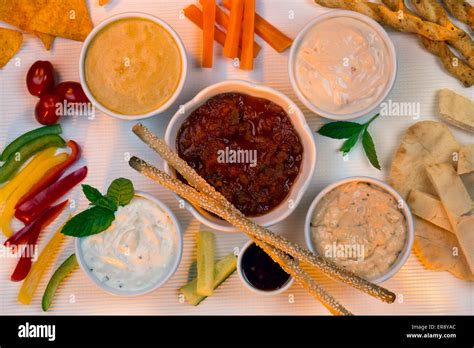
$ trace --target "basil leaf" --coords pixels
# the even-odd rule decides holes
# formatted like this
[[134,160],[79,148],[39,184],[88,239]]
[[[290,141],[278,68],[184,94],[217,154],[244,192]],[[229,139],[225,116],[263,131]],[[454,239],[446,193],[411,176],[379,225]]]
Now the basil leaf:
[[90,202],[90,203],[95,204],[96,201],[103,197],[103,196],[100,192],[100,191],[93,187],[89,185],[83,184],[82,187],[83,192],[86,197]]
[[110,227],[115,218],[114,213],[108,209],[101,207],[95,206],[76,215],[66,223],[61,232],[66,235],[77,237],[84,237],[96,234],[106,230],[106,229]]
[[362,138],[362,142],[364,150],[370,162],[376,169],[380,170],[381,168],[377,156],[374,143],[372,138],[368,131],[366,129],[363,133]]
[[353,122],[341,121],[332,122],[324,125],[316,132],[321,135],[326,136],[335,139],[347,139],[358,133],[363,129],[363,125]]
[[114,199],[107,196],[103,196],[96,201],[94,203],[95,206],[102,207],[107,209],[113,212],[115,212],[117,209],[118,208],[116,203]]
[[344,153],[344,154],[347,153],[354,147],[358,140],[360,136],[360,134],[358,133],[356,133],[345,141],[342,146],[341,145],[340,151]]
[[123,178],[118,178],[113,181],[110,185],[107,192],[107,197],[111,198],[115,201],[117,205],[124,206],[128,204],[132,199],[135,194],[133,184],[130,180]]

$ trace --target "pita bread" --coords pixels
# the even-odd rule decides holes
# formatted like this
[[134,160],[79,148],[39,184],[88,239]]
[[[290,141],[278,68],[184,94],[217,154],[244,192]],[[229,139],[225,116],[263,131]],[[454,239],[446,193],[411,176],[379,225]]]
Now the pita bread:
[[21,46],[23,40],[23,36],[20,32],[13,30],[4,28],[0,28],[0,69],[7,64],[13,56],[17,53]]
[[407,202],[411,209],[411,213],[427,221],[452,233],[454,233],[453,227],[452,227],[447,214],[444,207],[439,199],[429,194],[419,191],[415,190],[411,190],[407,200]]
[[[415,216],[414,218],[415,228],[415,236],[414,249],[416,254],[424,266],[429,269],[438,270],[444,270],[449,272],[458,278],[464,280],[474,280],[474,276],[471,272],[455,235]],[[458,255],[453,254],[455,249]]]
[[474,172],[474,144],[468,144],[470,145],[466,145],[462,146],[459,152],[458,166],[457,171],[458,175],[466,174],[469,173]]
[[474,101],[471,100],[448,89],[444,89],[439,91],[438,95],[439,99],[439,111],[440,115],[446,122],[463,129],[474,132]]
[[418,190],[436,196],[436,192],[428,179],[425,168],[426,166],[438,163],[448,163],[455,164],[453,160],[454,156],[460,149],[460,145],[449,130],[447,126],[439,122],[429,121],[421,121],[408,128],[396,153],[393,159],[390,176],[390,184],[406,199],[411,190]]
[[[390,183],[406,200],[412,190],[421,191],[436,198],[437,194],[427,175],[426,167],[434,164],[445,163],[454,167],[456,155],[461,147],[449,130],[447,126],[438,122],[424,121],[415,124],[408,129],[402,139],[400,146],[396,152],[392,163]],[[414,215],[415,239],[414,246],[415,252],[424,266],[434,270],[445,270],[450,272],[455,276],[464,280],[474,280],[474,276],[470,270],[457,239],[456,235],[418,217]],[[457,248],[458,255],[453,255],[453,248]]]

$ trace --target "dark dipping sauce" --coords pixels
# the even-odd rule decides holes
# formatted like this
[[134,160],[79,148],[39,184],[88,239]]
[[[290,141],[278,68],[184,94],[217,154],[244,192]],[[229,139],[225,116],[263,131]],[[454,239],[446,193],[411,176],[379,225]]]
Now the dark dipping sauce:
[[[285,110],[280,106],[268,100],[238,93],[224,93],[213,97],[191,113],[178,132],[176,143],[179,156],[185,161],[241,211],[245,216],[257,216],[265,214],[280,204],[288,194],[299,173],[303,154],[303,146]],[[238,151],[242,151],[240,157],[230,157]],[[256,161],[249,162],[250,154],[254,154]],[[229,156],[222,157],[226,151]]]
[[286,284],[290,277],[280,266],[279,264],[275,262],[258,246],[254,243],[245,250],[242,259],[242,268],[243,274],[247,281],[257,289],[265,291],[274,291],[280,289]]

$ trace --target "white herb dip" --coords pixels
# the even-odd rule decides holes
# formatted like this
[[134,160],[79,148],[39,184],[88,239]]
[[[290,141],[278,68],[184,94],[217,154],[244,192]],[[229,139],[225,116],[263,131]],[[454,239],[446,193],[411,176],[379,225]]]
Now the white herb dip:
[[127,206],[119,208],[115,214],[116,218],[110,227],[105,231],[98,234],[86,237],[81,239],[81,247],[84,261],[90,272],[94,276],[105,285],[114,289],[126,291],[140,291],[151,287],[168,274],[178,256],[178,233],[170,215],[154,202],[146,198],[135,196]]
[[338,17],[324,20],[316,24],[307,32],[300,45],[296,54],[295,67],[296,80],[300,90],[307,100],[324,111],[336,114],[347,114],[361,111],[373,104],[381,96],[390,80],[394,68],[387,45],[382,37],[368,24],[358,19],[347,17]]

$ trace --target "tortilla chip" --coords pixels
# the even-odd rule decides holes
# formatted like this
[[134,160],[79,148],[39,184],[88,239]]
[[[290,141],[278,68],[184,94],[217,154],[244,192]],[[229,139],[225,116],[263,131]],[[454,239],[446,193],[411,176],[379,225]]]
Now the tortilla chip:
[[32,19],[39,10],[46,2],[46,0],[0,0],[0,20],[1,20],[20,29],[34,34],[38,36],[47,50],[51,48],[54,38],[53,36],[47,34],[36,32],[31,28],[30,23]]
[[55,37],[47,34],[37,32],[35,33],[41,41],[44,47],[49,51],[51,48]]
[[87,36],[92,29],[92,25],[87,6],[84,0],[47,0],[44,6],[41,6],[39,10],[30,22],[31,29],[40,32],[48,34],[78,41],[84,41]]
[[0,68],[6,65],[13,56],[17,53],[21,46],[23,39],[23,34],[17,31],[4,28],[0,28]]
[[391,185],[406,199],[411,190],[418,190],[436,196],[437,194],[427,176],[425,168],[426,166],[439,163],[450,163],[454,166],[455,153],[459,151],[460,145],[449,130],[447,126],[439,122],[429,121],[421,121],[408,128],[396,153],[393,160],[391,169],[390,180]]
[[[471,273],[465,257],[462,253],[460,246],[455,235],[417,217],[414,217],[415,229],[415,238],[414,247],[415,253],[419,258],[421,262],[426,268],[434,270],[441,270],[448,271],[458,278],[465,280],[474,280],[474,275]],[[458,254],[454,254],[455,247]]]

